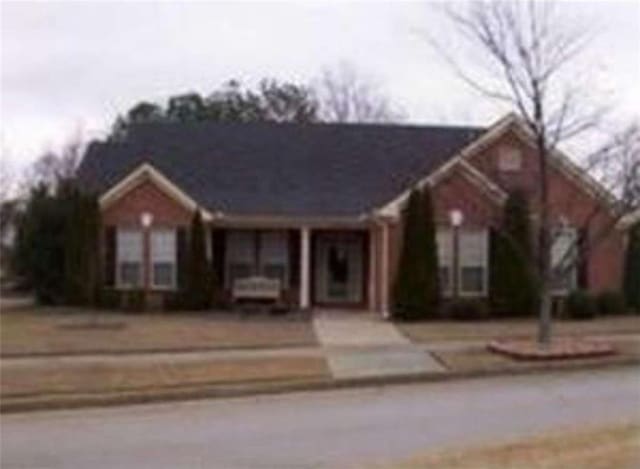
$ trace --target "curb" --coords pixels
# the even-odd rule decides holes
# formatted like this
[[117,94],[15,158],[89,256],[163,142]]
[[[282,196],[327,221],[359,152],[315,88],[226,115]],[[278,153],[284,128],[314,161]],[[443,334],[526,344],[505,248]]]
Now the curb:
[[205,385],[194,387],[159,389],[148,391],[135,391],[106,394],[78,394],[55,396],[48,395],[25,398],[4,398],[0,403],[0,413],[4,414],[41,411],[144,404],[192,400],[241,397],[311,391],[323,391],[392,385],[444,382],[505,376],[516,376],[549,373],[562,373],[635,366],[640,365],[640,359],[633,357],[623,357],[603,363],[582,363],[568,362],[561,365],[557,362],[535,363],[526,368],[429,373],[342,379],[317,379],[254,384]]

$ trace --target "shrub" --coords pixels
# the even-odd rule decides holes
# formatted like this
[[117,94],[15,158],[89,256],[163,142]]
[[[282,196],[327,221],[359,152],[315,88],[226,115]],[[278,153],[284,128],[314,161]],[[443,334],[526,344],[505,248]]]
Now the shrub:
[[624,282],[624,290],[626,303],[628,307],[640,313],[640,223],[636,223],[629,231],[625,261]]
[[565,309],[566,313],[570,319],[591,319],[596,316],[598,309],[597,303],[594,297],[584,290],[574,290],[566,297]]
[[429,190],[425,189],[422,195],[417,189],[412,192],[403,213],[403,239],[397,275],[393,286],[393,313],[396,318],[406,320],[415,320],[427,318],[430,313],[435,313],[438,301],[437,254],[432,204]]
[[213,296],[214,282],[212,270],[206,256],[205,231],[200,210],[196,210],[193,216],[189,241],[189,251],[186,294],[190,309],[199,310],[204,310],[210,308]]
[[597,296],[596,300],[599,314],[607,315],[618,314],[624,314],[626,311],[626,307],[624,298],[622,294],[616,291],[604,291]]
[[103,309],[117,309],[121,307],[120,301],[121,299],[119,291],[112,289],[103,289],[98,292],[97,297],[98,308],[99,307]]
[[138,312],[146,310],[146,295],[144,290],[131,290],[122,292],[122,306],[124,310]]
[[537,289],[535,279],[530,268],[533,257],[529,201],[527,195],[521,191],[515,191],[508,197],[503,210],[501,226],[491,232],[491,238],[490,300],[492,312],[499,316],[532,315],[537,309]]
[[482,301],[474,299],[455,299],[447,303],[444,308],[444,317],[449,319],[458,320],[481,320],[489,318],[489,312],[486,304]]

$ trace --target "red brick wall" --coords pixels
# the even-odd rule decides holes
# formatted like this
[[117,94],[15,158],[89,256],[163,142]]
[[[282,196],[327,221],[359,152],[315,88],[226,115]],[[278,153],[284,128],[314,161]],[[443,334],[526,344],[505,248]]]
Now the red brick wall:
[[[589,252],[588,275],[587,285],[593,292],[608,289],[617,289],[621,288],[624,251],[624,234],[610,227],[616,222],[607,211],[605,205],[587,192],[580,182],[575,181],[562,170],[554,167],[549,167],[549,201],[552,220],[558,222],[562,216],[573,226],[587,228],[591,247]],[[530,193],[535,208],[536,198],[536,180],[539,174],[537,154],[531,146],[523,142],[513,133],[507,133],[500,139],[468,159],[474,166],[505,190],[521,188]],[[523,157],[523,166],[519,172],[501,172],[498,166],[499,149],[503,145],[517,146],[521,150]]]
[[[102,212],[102,221],[104,226],[140,227],[140,216],[144,211],[153,214],[153,222],[152,227],[168,227],[189,226],[191,221],[192,213],[172,199],[150,182],[145,181],[129,191]],[[149,241],[148,236],[145,235],[143,249],[143,264],[148,267],[150,258]],[[145,287],[150,285],[149,268],[143,268],[143,280]]]

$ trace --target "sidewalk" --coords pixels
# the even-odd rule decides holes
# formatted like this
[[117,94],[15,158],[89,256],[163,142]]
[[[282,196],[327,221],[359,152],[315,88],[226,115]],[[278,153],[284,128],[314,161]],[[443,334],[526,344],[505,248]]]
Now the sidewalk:
[[314,315],[309,334],[314,340],[305,345],[285,344],[266,347],[184,350],[180,352],[154,350],[105,353],[84,353],[3,357],[0,362],[1,412],[8,412],[99,405],[115,405],[176,399],[188,399],[361,386],[382,385],[396,383],[492,376],[496,375],[571,370],[607,366],[640,365],[640,334],[633,332],[593,334],[589,337],[612,342],[618,353],[608,357],[550,362],[534,362],[518,361],[487,350],[487,339],[479,337],[464,340],[435,338],[426,341],[418,340],[407,333],[406,328],[385,320],[374,314],[339,311],[321,311]]

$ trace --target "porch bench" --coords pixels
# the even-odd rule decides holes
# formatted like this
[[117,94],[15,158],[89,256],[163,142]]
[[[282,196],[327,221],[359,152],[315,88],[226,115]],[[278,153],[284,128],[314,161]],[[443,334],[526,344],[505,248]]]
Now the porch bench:
[[253,276],[234,280],[232,287],[232,302],[236,305],[266,306],[272,308],[276,308],[280,306],[282,297],[281,292],[281,283],[279,279],[275,279],[259,276]]

